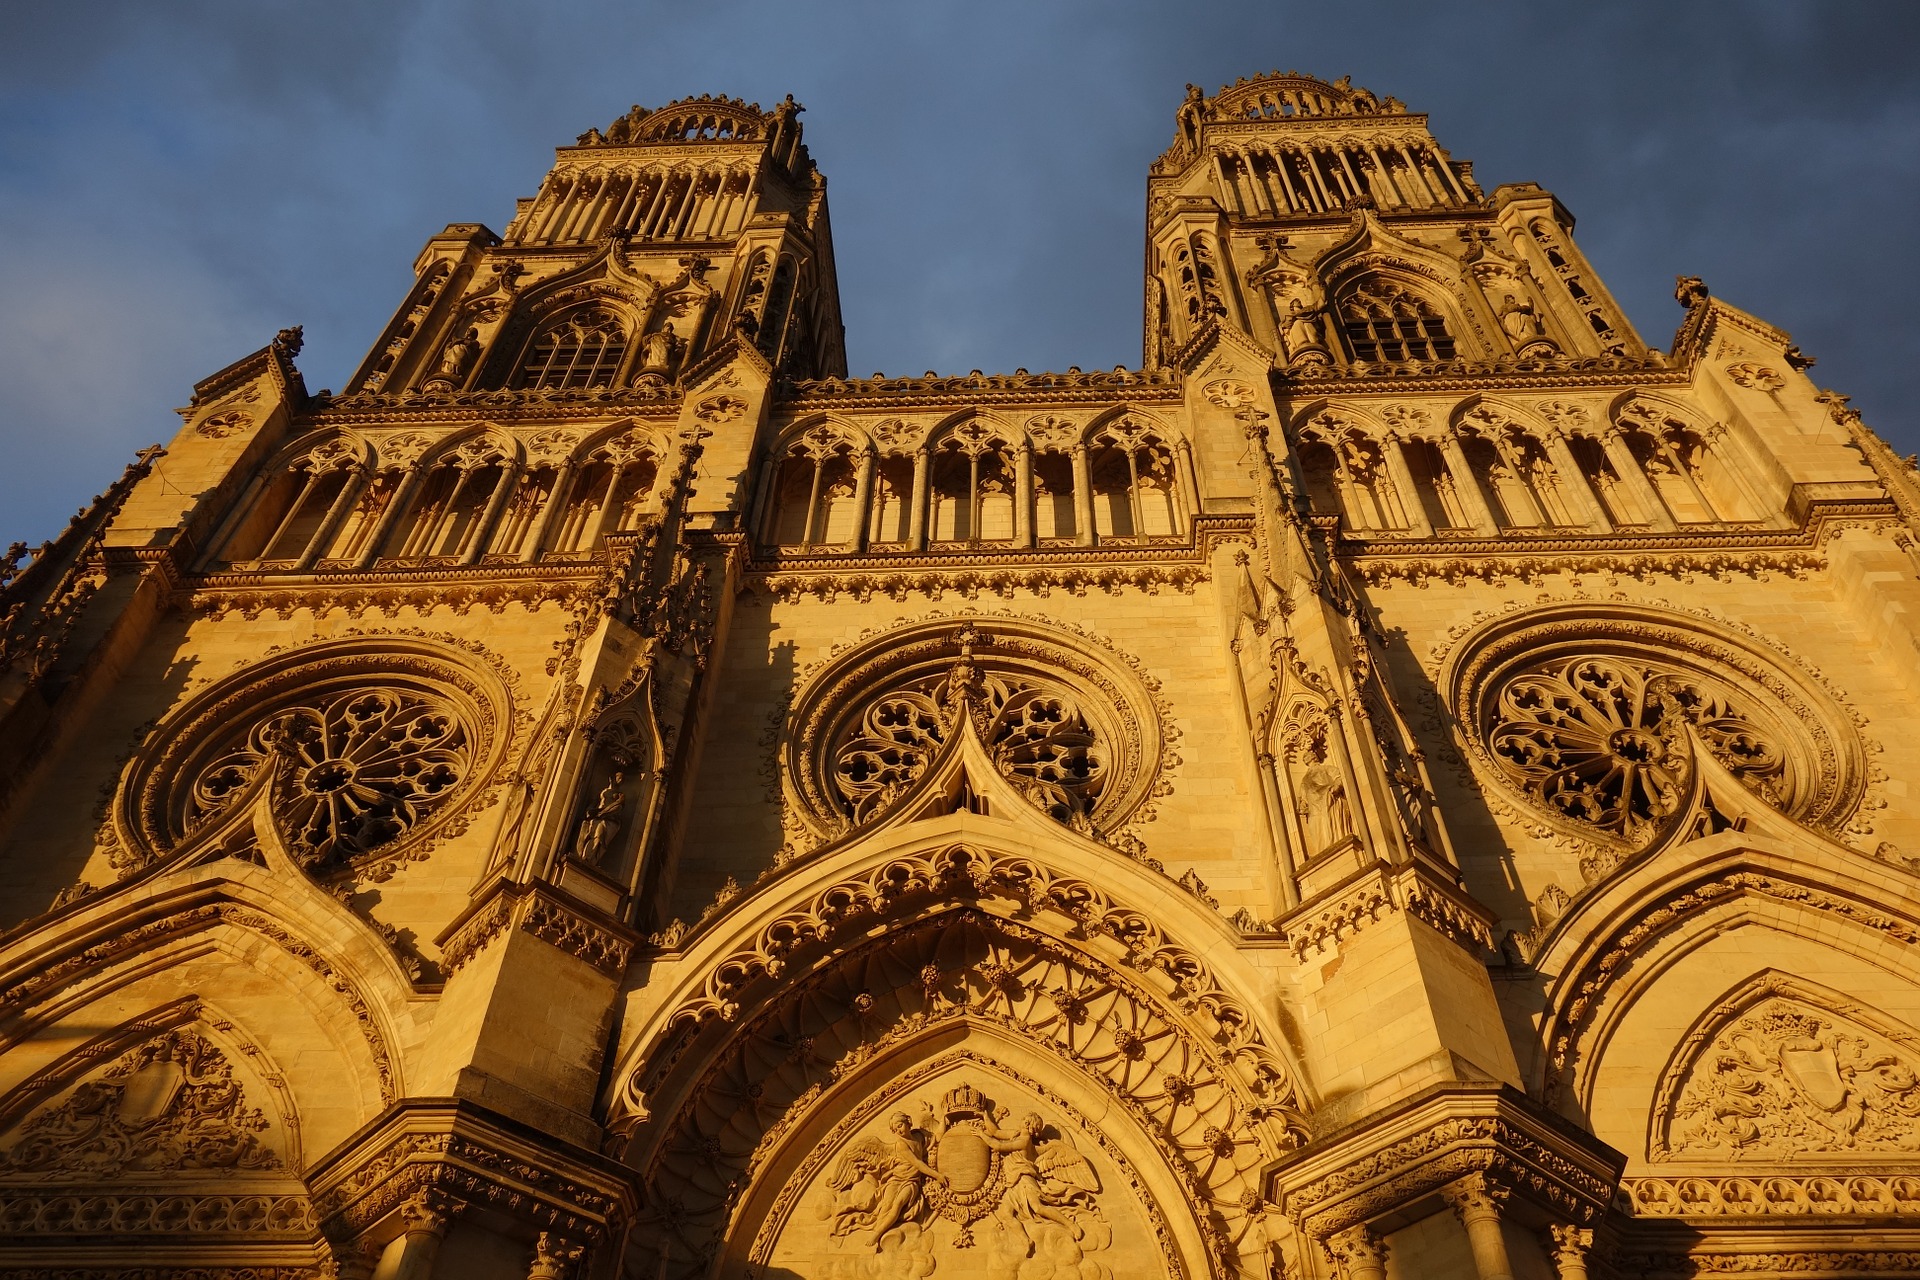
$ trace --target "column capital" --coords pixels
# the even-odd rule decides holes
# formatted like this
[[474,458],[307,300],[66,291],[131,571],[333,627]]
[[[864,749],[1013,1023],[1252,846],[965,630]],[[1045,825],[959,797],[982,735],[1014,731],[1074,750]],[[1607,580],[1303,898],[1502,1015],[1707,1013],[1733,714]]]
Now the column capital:
[[1455,1180],[1441,1189],[1441,1196],[1465,1223],[1479,1219],[1498,1218],[1502,1207],[1510,1196],[1510,1189],[1493,1180],[1484,1172],[1475,1172]]
[[1344,1269],[1351,1273],[1356,1267],[1383,1267],[1388,1253],[1388,1245],[1368,1225],[1360,1223],[1334,1233],[1326,1238],[1323,1245],[1328,1255]]

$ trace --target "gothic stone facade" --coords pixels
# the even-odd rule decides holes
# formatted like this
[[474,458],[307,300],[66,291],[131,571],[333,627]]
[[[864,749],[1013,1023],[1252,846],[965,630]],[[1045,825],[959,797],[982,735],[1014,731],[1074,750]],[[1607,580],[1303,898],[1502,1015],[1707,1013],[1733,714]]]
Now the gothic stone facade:
[[26,1275],[1134,1280],[1920,1275],[1920,735],[1912,735],[1920,478],[1807,370],[1787,335],[1684,280],[1671,352],[1645,346],[1576,246],[1569,212],[1531,183],[1485,190],[1400,102],[1289,72],[1188,95],[1149,181],[1141,369],[848,379],[823,180],[801,142],[798,108],[702,98],[629,114],[569,146],[502,232],[456,224],[426,243],[411,291],[340,395],[304,388],[297,330],[197,385],[172,443],[149,451],[53,544],[7,558],[0,682],[0,1269]]

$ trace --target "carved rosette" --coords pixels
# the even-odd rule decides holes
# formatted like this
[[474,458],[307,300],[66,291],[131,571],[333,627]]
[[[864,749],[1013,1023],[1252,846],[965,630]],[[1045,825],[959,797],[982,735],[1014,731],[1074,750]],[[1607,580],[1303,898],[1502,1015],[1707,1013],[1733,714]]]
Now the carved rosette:
[[1859,803],[1865,780],[1864,752],[1846,711],[1806,672],[1700,620],[1653,610],[1587,604],[1530,611],[1501,619],[1468,638],[1448,665],[1449,700],[1478,771],[1520,800],[1550,828],[1623,853],[1643,849],[1665,837],[1689,803],[1697,752],[1707,752],[1754,796],[1784,813],[1818,827],[1840,828]]
[[277,834],[289,852],[317,876],[351,870],[377,879],[406,858],[422,856],[433,839],[458,830],[499,761],[512,726],[512,704],[500,683],[453,650],[398,637],[371,637],[288,650],[216,684],[163,721],[127,770],[116,812],[122,842],[144,861],[157,860],[226,816],[241,796],[255,791],[265,770]]
[[945,619],[888,633],[829,663],[802,691],[783,733],[783,772],[802,819],[820,836],[830,838],[873,820],[916,780],[953,737],[960,716],[970,716],[978,738],[1011,783],[1046,813],[1082,831],[1105,833],[1121,828],[1153,794],[1166,747],[1159,708],[1137,674],[1081,638],[1024,619]]

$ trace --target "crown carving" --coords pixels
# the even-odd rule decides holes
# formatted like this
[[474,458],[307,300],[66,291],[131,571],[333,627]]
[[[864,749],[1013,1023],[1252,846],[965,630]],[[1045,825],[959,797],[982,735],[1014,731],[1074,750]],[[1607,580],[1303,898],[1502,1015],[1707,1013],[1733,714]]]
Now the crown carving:
[[969,1084],[963,1084],[947,1092],[942,1099],[942,1111],[950,1118],[965,1115],[986,1115],[989,1109],[987,1100],[981,1092]]

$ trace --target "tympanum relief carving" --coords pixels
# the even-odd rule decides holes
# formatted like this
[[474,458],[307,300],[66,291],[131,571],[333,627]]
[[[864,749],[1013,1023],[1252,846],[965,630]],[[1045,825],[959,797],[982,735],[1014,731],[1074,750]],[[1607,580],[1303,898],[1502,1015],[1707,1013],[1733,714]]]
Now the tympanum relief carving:
[[1657,1122],[1652,1145],[1654,1158],[1796,1160],[1813,1153],[1920,1152],[1920,1058],[1883,1035],[1835,1014],[1786,997],[1768,999],[1721,1029],[1662,1092],[1673,1099]]
[[95,1077],[80,1084],[56,1104],[32,1115],[12,1133],[0,1154],[0,1181],[94,1179],[183,1170],[279,1170],[282,1159],[263,1139],[272,1124],[259,1109],[248,1105],[242,1085],[222,1051],[192,1028],[167,1032],[126,1052]]
[[1122,1192],[1111,1186],[1082,1145],[1090,1141],[1065,1114],[1045,1114],[1040,1099],[1014,1098],[1012,1088],[994,1080],[989,1094],[969,1078],[943,1073],[882,1108],[833,1150],[807,1164],[812,1180],[773,1248],[770,1260],[799,1272],[850,1280],[895,1276],[978,1276],[993,1280],[1098,1280],[1158,1274],[1164,1255]]

